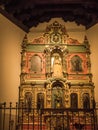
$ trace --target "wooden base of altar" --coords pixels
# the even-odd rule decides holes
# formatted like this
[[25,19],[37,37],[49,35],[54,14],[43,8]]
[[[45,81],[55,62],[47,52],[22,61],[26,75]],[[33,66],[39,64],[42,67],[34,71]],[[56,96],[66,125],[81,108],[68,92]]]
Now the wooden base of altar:
[[47,124],[38,125],[40,124],[23,124],[22,129],[23,130],[47,130],[46,125]]
[[[18,130],[47,130],[50,128],[47,128],[46,124],[39,125],[37,124],[22,124],[21,128]],[[97,125],[95,129],[94,127],[95,126],[93,126],[89,124],[90,125],[86,125],[82,128],[74,128],[76,127],[71,125],[69,126],[70,130],[97,130]],[[56,128],[51,128],[51,130],[55,130],[55,129]],[[59,128],[56,129],[57,130],[59,130]],[[61,128],[60,130],[62,130]],[[67,128],[66,127],[66,129],[67,129]]]
[[70,125],[70,130],[97,130],[97,126],[94,127],[93,125],[89,124],[87,125],[82,126],[84,127],[80,127],[78,128],[73,125]]

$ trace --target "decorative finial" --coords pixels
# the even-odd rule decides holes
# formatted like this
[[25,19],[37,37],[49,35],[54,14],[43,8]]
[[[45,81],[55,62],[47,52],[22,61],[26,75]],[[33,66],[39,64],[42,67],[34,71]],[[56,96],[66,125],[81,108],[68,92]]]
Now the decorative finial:
[[84,44],[88,52],[90,53],[90,46],[87,36],[85,34],[84,39]]
[[28,42],[27,35],[28,34],[25,34],[22,44],[22,49],[25,50]]

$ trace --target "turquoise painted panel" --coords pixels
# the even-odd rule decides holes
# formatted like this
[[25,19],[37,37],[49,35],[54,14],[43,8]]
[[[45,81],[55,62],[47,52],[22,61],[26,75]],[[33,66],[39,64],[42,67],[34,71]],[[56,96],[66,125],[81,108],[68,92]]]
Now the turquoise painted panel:
[[75,45],[73,46],[68,46],[69,53],[70,52],[86,52],[86,49],[84,45]]
[[43,52],[45,47],[46,46],[41,44],[41,45],[36,44],[38,45],[34,44],[32,45],[28,45],[27,48],[28,53],[29,52],[33,51],[31,52]]
[[[27,51],[30,52],[43,52],[45,48],[46,44],[40,44],[42,45],[38,44],[32,44],[34,45],[30,44],[27,46]],[[86,47],[83,45],[63,45],[65,44],[59,46],[63,47],[62,46],[64,47],[67,46],[67,48],[69,51],[70,52],[86,52]],[[51,47],[53,46],[52,44]]]

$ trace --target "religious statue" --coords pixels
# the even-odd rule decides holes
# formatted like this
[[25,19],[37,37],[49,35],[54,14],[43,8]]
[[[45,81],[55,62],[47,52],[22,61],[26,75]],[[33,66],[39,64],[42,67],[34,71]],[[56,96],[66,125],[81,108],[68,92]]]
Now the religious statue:
[[90,108],[90,104],[89,95],[90,94],[86,93],[83,95],[83,108],[85,109],[89,109]]
[[25,104],[26,112],[31,112],[32,104],[32,94],[29,92],[28,91],[25,95]]
[[54,95],[54,102],[55,108],[61,108],[63,106],[62,99],[62,95],[60,91],[61,90],[57,90],[55,94]]
[[40,109],[44,108],[44,97],[43,93],[38,93],[37,98],[37,108]]
[[57,55],[54,57],[53,68],[53,75],[54,77],[58,77],[62,76],[62,64],[61,59],[59,55]]

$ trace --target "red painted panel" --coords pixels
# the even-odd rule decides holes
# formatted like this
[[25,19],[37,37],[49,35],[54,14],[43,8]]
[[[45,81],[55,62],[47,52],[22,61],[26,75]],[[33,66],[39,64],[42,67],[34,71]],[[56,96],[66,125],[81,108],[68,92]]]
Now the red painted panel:
[[[27,74],[27,79],[33,78],[37,78],[44,79],[45,77],[45,62],[46,64],[45,59],[43,53],[37,53],[31,52],[27,52],[26,54],[26,58],[25,71]],[[31,60],[32,56],[33,56],[36,55],[40,57],[41,61],[41,71],[36,71],[38,72],[32,71],[31,70]],[[36,65],[35,67],[37,67]]]

